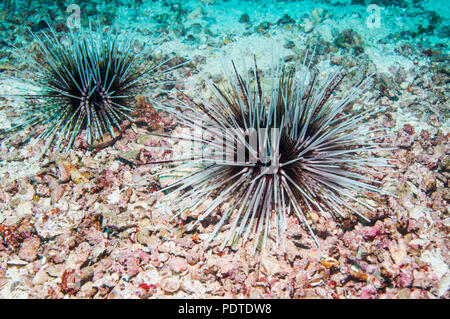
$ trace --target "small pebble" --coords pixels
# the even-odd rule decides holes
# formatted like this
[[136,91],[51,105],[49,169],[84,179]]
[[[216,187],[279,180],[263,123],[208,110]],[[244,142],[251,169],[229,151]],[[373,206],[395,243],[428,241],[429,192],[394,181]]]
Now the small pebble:
[[181,273],[185,271],[187,269],[188,265],[185,259],[184,258],[176,257],[171,259],[170,260],[168,264],[168,265],[170,269],[171,270],[175,273]]
[[167,278],[162,281],[161,288],[165,291],[169,293],[173,293],[179,290],[180,288],[180,281],[176,278]]
[[21,246],[18,256],[23,260],[30,262],[34,261],[37,257],[37,254],[40,243],[40,239],[35,237],[33,237],[25,239]]
[[250,21],[249,15],[247,14],[242,14],[239,19],[239,22],[242,23],[249,23]]

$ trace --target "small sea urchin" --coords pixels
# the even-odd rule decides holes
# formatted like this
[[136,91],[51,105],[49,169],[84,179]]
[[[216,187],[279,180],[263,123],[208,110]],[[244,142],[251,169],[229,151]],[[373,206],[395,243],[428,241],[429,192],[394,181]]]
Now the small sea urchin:
[[208,241],[213,240],[225,223],[229,220],[229,230],[222,242],[221,250],[229,243],[236,243],[241,237],[244,244],[251,236],[255,241],[254,249],[265,247],[269,233],[274,232],[273,240],[285,250],[285,234],[288,215],[292,213],[306,226],[317,245],[318,241],[308,220],[307,213],[314,210],[325,215],[341,216],[350,211],[367,220],[350,202],[355,202],[367,207],[372,207],[357,197],[360,192],[382,193],[367,175],[373,167],[386,165],[385,159],[370,155],[372,151],[380,150],[381,146],[373,140],[373,134],[369,131],[371,116],[380,110],[371,109],[356,115],[351,112],[343,112],[344,107],[361,94],[365,81],[354,87],[340,98],[332,97],[345,75],[340,69],[332,74],[324,81],[319,81],[316,73],[305,64],[293,69],[282,63],[272,68],[270,78],[264,82],[255,60],[253,69],[243,68],[246,72],[239,74],[234,64],[231,72],[225,69],[227,86],[220,88],[204,77],[213,95],[211,101],[183,103],[177,106],[160,106],[192,132],[197,132],[190,136],[173,137],[186,152],[187,146],[181,143],[189,140],[193,142],[189,156],[174,157],[166,162],[183,162],[160,173],[160,177],[169,173],[177,179],[160,190],[175,194],[169,201],[175,217],[185,215],[195,216],[194,212],[200,211],[197,219],[186,226],[188,231],[216,211],[221,217]]
[[56,151],[71,149],[76,137],[86,128],[85,141],[90,145],[96,141],[101,141],[108,132],[113,139],[118,131],[122,130],[121,125],[125,119],[133,121],[133,111],[135,111],[135,95],[157,82],[153,77],[159,66],[150,61],[150,46],[138,53],[133,51],[134,37],[121,37],[111,32],[93,32],[91,28],[85,30],[71,31],[65,41],[61,40],[50,27],[50,31],[32,35],[36,42],[36,52],[30,56],[28,68],[23,73],[22,79],[38,89],[36,93],[23,93],[26,100],[25,106],[18,111],[19,114],[9,132],[19,131],[28,127],[44,126],[43,131],[37,136],[37,140],[45,140],[44,152],[52,145]]

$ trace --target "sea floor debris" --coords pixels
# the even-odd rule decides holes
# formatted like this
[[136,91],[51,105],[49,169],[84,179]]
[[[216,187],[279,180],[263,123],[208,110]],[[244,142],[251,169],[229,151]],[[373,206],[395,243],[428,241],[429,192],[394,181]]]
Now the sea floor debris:
[[[145,164],[161,157],[158,140],[148,135],[146,126],[127,127],[120,138],[107,147],[90,149],[77,142],[66,156],[36,161],[41,145],[22,145],[25,134],[16,136],[9,148],[2,144],[0,151],[0,298],[161,298],[174,297],[209,298],[449,298],[450,279],[449,262],[449,148],[448,86],[449,78],[448,53],[449,21],[448,7],[445,1],[396,1],[395,7],[376,0],[383,9],[380,29],[367,28],[368,8],[359,1],[344,7],[334,2],[270,2],[256,10],[244,1],[218,1],[206,4],[192,0],[183,2],[150,2],[137,9],[130,5],[97,7],[89,3],[85,9],[106,25],[114,21],[123,28],[135,28],[142,39],[154,32],[168,32],[157,54],[163,55],[173,52],[181,58],[193,61],[174,71],[186,79],[173,85],[189,94],[203,86],[199,71],[206,71],[216,82],[221,80],[217,61],[222,54],[232,58],[256,53],[261,70],[267,70],[272,43],[281,45],[280,57],[286,60],[299,60],[308,42],[317,47],[317,67],[324,73],[337,65],[350,69],[364,65],[376,74],[374,85],[365,98],[371,103],[387,107],[388,111],[378,116],[377,121],[387,131],[378,138],[398,148],[391,153],[393,167],[388,169],[381,187],[399,197],[389,199],[384,208],[374,212],[373,222],[364,224],[351,217],[341,223],[312,214],[321,248],[305,243],[308,233],[293,217],[287,220],[286,255],[270,249],[254,257],[251,244],[236,251],[219,251],[219,243],[209,248],[205,242],[215,223],[204,223],[194,232],[186,233],[182,223],[169,221],[165,212],[155,208],[155,199],[150,195],[157,187],[150,176],[161,167]],[[0,37],[19,47],[32,41],[18,18],[8,15],[0,26]],[[12,68],[8,51],[0,50],[0,94],[15,92],[17,84],[3,78]],[[43,26],[43,12],[38,2],[32,2],[22,15],[30,18],[27,24],[36,31]],[[66,9],[50,3],[58,31],[65,31]],[[146,123],[156,130],[173,125],[172,119],[163,115]],[[17,101],[10,98],[0,98],[0,129],[4,124],[4,112]],[[357,100],[352,106],[356,110],[362,106]],[[141,98],[140,103],[151,106]]]

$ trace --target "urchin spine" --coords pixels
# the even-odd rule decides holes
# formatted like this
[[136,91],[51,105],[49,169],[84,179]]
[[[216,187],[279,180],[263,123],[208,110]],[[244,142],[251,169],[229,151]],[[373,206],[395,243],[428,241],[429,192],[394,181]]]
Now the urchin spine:
[[[334,72],[321,84],[304,65],[290,72],[285,64],[276,65],[271,71],[271,86],[266,93],[255,61],[252,73],[246,67],[242,77],[233,65],[233,71],[225,71],[228,87],[220,88],[205,77],[209,89],[215,94],[212,101],[184,103],[180,106],[159,106],[178,119],[180,123],[192,130],[206,132],[214,138],[194,137],[200,145],[190,159],[174,158],[172,163],[185,162],[165,171],[172,173],[188,169],[188,173],[178,175],[178,179],[160,191],[174,191],[177,197],[173,198],[171,207],[175,217],[198,210],[204,199],[214,195],[212,199],[201,212],[196,221],[186,225],[189,231],[218,209],[223,209],[222,217],[208,240],[213,239],[227,220],[233,216],[232,224],[220,248],[224,248],[231,238],[233,243],[240,238],[246,243],[253,230],[255,234],[255,251],[259,244],[266,245],[269,232],[274,224],[277,245],[285,246],[286,216],[292,213],[306,226],[315,242],[319,244],[306,215],[307,211],[317,210],[321,214],[343,216],[346,209],[366,220],[368,219],[346,201],[350,200],[367,207],[372,207],[360,199],[354,193],[369,192],[381,193],[380,189],[373,185],[376,181],[366,177],[365,173],[372,167],[386,166],[386,159],[361,155],[382,149],[367,136],[370,117],[380,111],[371,109],[357,115],[343,114],[343,109],[360,94],[366,82],[354,87],[340,99],[330,98],[344,78],[341,70]],[[256,132],[258,146],[267,145],[263,152],[248,143],[246,133],[250,129]],[[237,149],[243,149],[252,161],[235,161]],[[203,151],[208,148],[214,150],[212,157],[204,156]],[[279,134],[271,135],[266,132],[275,127]],[[225,135],[226,148],[222,142]]]
[[160,65],[156,65],[148,60],[152,48],[148,46],[138,53],[133,52],[134,37],[125,38],[115,34],[111,30],[107,32],[95,32],[90,28],[86,30],[71,31],[64,43],[51,27],[49,31],[38,34],[32,33],[37,45],[37,51],[29,59],[29,70],[23,71],[21,79],[37,87],[37,92],[24,94],[27,103],[20,111],[19,117],[9,131],[18,132],[30,126],[33,132],[38,125],[43,125],[45,129],[37,136],[36,141],[45,140],[44,154],[52,145],[55,151],[67,151],[72,147],[76,137],[86,130],[86,141],[88,145],[103,139],[107,132],[115,139],[115,129],[121,132],[124,119],[133,122],[134,97],[157,82],[156,74]]

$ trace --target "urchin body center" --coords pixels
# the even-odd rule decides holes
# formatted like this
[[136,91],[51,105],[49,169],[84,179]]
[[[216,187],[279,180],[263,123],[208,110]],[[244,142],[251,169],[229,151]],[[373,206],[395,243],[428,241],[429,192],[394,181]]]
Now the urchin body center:
[[261,174],[266,175],[270,174],[271,175],[279,173],[280,169],[281,168],[279,159],[280,159],[279,155],[277,152],[272,154],[268,157],[263,160],[265,160],[264,162],[260,159],[257,161],[256,166]]

